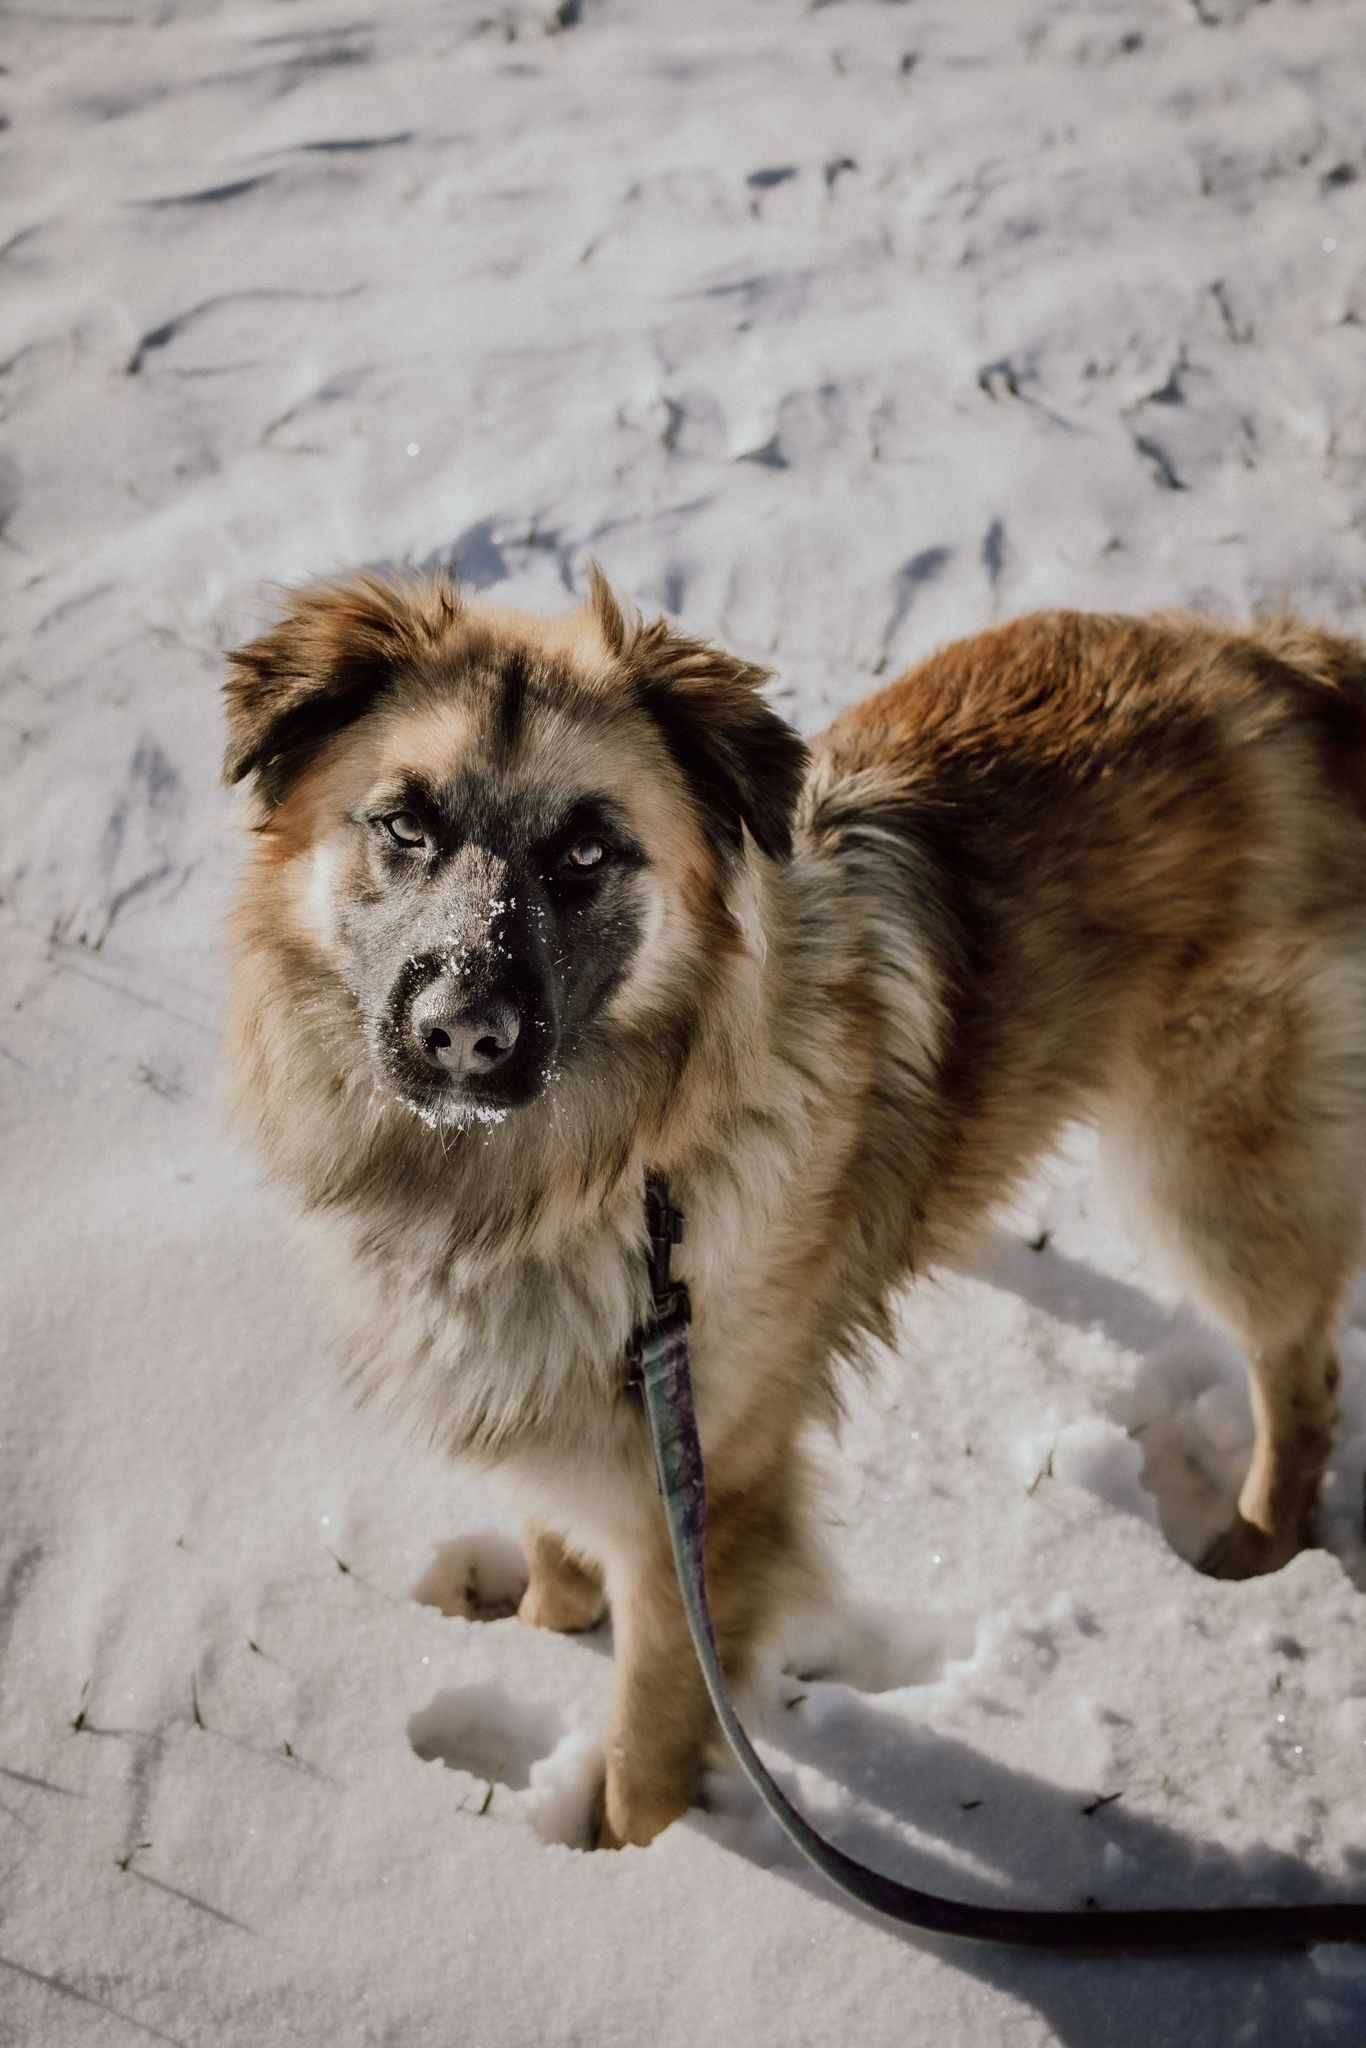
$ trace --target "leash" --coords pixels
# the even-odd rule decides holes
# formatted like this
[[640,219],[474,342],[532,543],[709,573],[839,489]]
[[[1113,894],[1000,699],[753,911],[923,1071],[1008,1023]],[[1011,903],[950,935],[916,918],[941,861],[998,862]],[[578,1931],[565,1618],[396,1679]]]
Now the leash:
[[718,1721],[747,1780],[790,1841],[841,1893],[896,1922],[929,1933],[1033,1949],[1120,1954],[1231,1950],[1296,1950],[1323,1943],[1366,1943],[1366,1902],[1268,1906],[1095,1910],[1014,1908],[949,1900],[911,1887],[858,1862],[822,1836],[791,1803],[760,1760],[731,1705],[713,1631],[704,1577],[705,1477],[689,1363],[691,1312],[687,1286],[671,1277],[671,1250],[684,1239],[684,1219],[662,1178],[649,1176],[645,1187],[652,1305],[650,1320],[633,1338],[628,1354],[631,1383],[639,1386],[647,1416],[677,1576],[693,1644]]

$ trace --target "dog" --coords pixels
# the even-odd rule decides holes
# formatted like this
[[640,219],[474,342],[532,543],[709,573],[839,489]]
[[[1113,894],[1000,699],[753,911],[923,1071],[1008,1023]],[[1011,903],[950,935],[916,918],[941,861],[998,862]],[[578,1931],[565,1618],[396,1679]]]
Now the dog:
[[523,1620],[572,1631],[612,1615],[617,1669],[599,1826],[603,1844],[647,1843],[683,1811],[713,1724],[675,1582],[641,1409],[623,1362],[649,1301],[641,1191],[647,1171],[665,1175],[689,1223],[676,1265],[692,1292],[695,1387],[710,1484],[706,1566],[723,1661],[738,1681],[786,1612],[823,1595],[810,1436],[839,1417],[841,1372],[890,1335],[889,1307],[907,1279],[968,1256],[984,1222],[1072,1119],[1096,1120],[1204,1306],[1240,1340],[1249,1358],[1257,1439],[1235,1516],[1203,1564],[1234,1579],[1276,1570],[1304,1544],[1337,1410],[1336,1321],[1363,1248],[1366,1199],[1366,647],[1283,616],[1240,631],[1189,618],[1040,613],[950,646],[842,716],[808,747],[763,698],[764,672],[667,625],[627,616],[596,568],[588,601],[554,622],[466,601],[450,583],[358,580],[293,593],[275,627],[230,658],[226,779],[253,784],[252,847],[231,927],[230,1033],[241,1100],[273,1170],[344,1237],[357,1286],[350,1366],[362,1394],[388,1396],[453,1454],[505,1467],[533,1503]]

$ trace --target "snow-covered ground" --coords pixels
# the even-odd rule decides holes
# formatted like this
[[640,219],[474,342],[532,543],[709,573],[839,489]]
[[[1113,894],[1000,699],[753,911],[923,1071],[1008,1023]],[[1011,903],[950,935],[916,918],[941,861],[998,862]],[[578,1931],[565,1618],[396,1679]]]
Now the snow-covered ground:
[[[934,1947],[854,1915],[802,1873],[733,1777],[647,1852],[579,1853],[609,1675],[608,1646],[443,1616],[414,1590],[516,1581],[515,1526],[495,1490],[347,1410],[278,1199],[225,1125],[217,1036],[223,911],[238,850],[217,777],[221,651],[264,616],[266,580],[397,558],[453,563],[473,586],[554,608],[599,555],[621,591],[776,667],[780,701],[807,727],[943,637],[1037,604],[1246,606],[1279,594],[1361,630],[1366,589],[1366,11],[1357,0],[689,0],[372,0],[34,0],[0,7],[0,621],[6,680],[0,707],[0,1103],[6,1355],[0,1405],[0,2043],[411,2048],[738,2044],[1263,2048],[1366,2041],[1366,1963],[1336,1953],[1302,1961],[1080,1962]],[[857,1409],[832,1479],[832,1539],[867,1615],[814,1631],[754,1710],[779,1771],[835,1836],[917,1883],[1025,1902],[1177,1903],[1366,1891],[1366,1321],[1347,1334],[1347,1406],[1317,1550],[1254,1586],[1209,1584],[1185,1563],[1234,1487],[1250,1434],[1238,1362],[1185,1313],[1103,1200],[1081,1141],[966,1275],[907,1302],[900,1353]]]

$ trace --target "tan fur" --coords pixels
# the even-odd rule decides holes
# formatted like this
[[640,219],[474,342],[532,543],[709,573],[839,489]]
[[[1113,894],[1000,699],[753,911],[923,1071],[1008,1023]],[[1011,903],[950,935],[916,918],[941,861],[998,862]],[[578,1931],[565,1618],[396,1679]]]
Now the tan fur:
[[[523,1484],[536,1516],[523,1618],[551,1627],[585,1628],[609,1601],[619,1666],[601,1826],[604,1842],[645,1842],[682,1811],[711,1722],[677,1595],[639,1409],[623,1391],[622,1351],[643,1304],[641,1186],[647,1166],[668,1174],[690,1222],[678,1265],[693,1291],[695,1373],[709,1480],[708,1578],[726,1664],[739,1679],[784,1610],[822,1587],[805,1440],[838,1412],[837,1368],[887,1332],[888,1304],[907,1277],[961,1254],[1069,1118],[1099,1119],[1205,1304],[1248,1349],[1258,1440],[1236,1517],[1208,1564],[1231,1577],[1277,1568],[1303,1543],[1336,1416],[1335,1320],[1362,1246],[1366,1182],[1366,652],[1286,618],[1243,633],[1187,619],[1039,615],[950,647],[840,719],[813,747],[789,864],[747,847],[727,869],[636,700],[647,685],[688,690],[744,751],[758,673],[658,627],[629,623],[599,578],[590,608],[556,624],[462,607],[454,592],[359,587],[303,595],[277,632],[237,658],[230,773],[268,762],[272,719],[336,685],[341,644],[399,668],[403,687],[315,751],[278,802],[265,801],[233,931],[233,1040],[243,1099],[273,1164],[343,1235],[358,1300],[352,1365],[361,1388],[402,1405],[453,1452],[501,1463]],[[347,815],[359,792],[408,756],[502,773],[484,746],[481,689],[490,649],[517,644],[544,666],[518,771],[609,776],[648,854],[641,947],[615,1003],[611,1070],[569,1068],[544,1098],[493,1131],[428,1132],[378,1087],[337,962],[339,908],[362,885]],[[688,1048],[669,1050],[680,1003],[692,1020]]]

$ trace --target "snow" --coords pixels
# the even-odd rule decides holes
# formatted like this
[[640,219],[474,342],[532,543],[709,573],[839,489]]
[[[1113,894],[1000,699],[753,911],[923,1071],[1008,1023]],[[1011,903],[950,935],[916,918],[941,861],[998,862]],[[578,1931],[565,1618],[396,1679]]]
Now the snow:
[[[362,14],[327,0],[36,0],[4,10],[0,208],[0,621],[7,685],[0,713],[0,1117],[6,1283],[0,1545],[0,2041],[80,2048],[158,2040],[212,2048],[886,2043],[1289,2048],[1366,2040],[1363,1958],[1076,1962],[919,1942],[848,1910],[802,1871],[733,1773],[710,1773],[704,1806],[642,1853],[582,1854],[611,1672],[605,1635],[566,1641],[518,1626],[515,1521],[497,1490],[345,1405],[323,1299],[221,1104],[222,916],[239,850],[217,781],[221,652],[266,616],[269,583],[369,561],[443,561],[508,601],[556,609],[597,553],[622,593],[777,669],[777,701],[808,727],[938,640],[1037,604],[1246,606],[1283,595],[1359,631],[1366,562],[1362,100],[1366,28],[1358,0],[854,0],[534,5],[414,0]],[[1022,1902],[1168,1903],[1361,1894],[1366,1863],[1366,1296],[1345,1341],[1346,1403],[1316,1550],[1255,1586],[1210,1584],[1188,1565],[1236,1487],[1249,1436],[1239,1361],[1192,1317],[1106,1197],[1079,1139],[967,1272],[908,1299],[897,1349],[831,1458],[830,1528],[852,1606],[791,1644],[750,1705],[766,1753],[821,1827],[914,1883]]]

